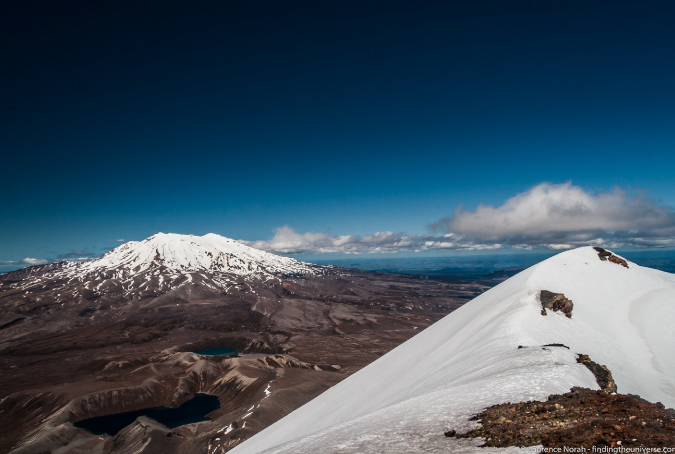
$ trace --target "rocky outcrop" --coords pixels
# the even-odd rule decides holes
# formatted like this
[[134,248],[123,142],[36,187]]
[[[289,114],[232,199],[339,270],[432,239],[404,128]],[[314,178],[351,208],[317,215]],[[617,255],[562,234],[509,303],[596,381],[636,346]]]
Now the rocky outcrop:
[[601,261],[608,261],[613,263],[618,264],[626,268],[629,268],[627,262],[623,259],[604,249],[599,247],[594,247],[594,250],[596,250]]
[[309,369],[315,369],[317,366],[301,361],[297,360],[297,359],[287,355],[281,355],[277,355],[269,356],[256,360],[261,364],[272,369],[291,367]]
[[553,311],[562,312],[566,317],[571,318],[572,314],[573,305],[572,301],[568,299],[561,293],[554,293],[543,289],[540,293],[540,300],[542,308],[541,315],[547,315],[546,309]]
[[584,388],[576,387],[566,394],[549,396],[546,402],[533,401],[518,403],[509,403],[492,406],[471,419],[482,422],[479,427],[467,433],[458,434],[456,430],[450,430],[444,434],[449,437],[466,438],[481,437],[485,439],[483,446],[498,447],[542,445],[546,448],[573,448],[585,447],[589,453],[592,447],[655,447],[672,446],[675,442],[675,411],[664,407],[661,403],[651,403],[633,395],[613,395]]
[[175,451],[183,440],[170,429],[154,420],[145,416],[141,416],[133,423],[121,431],[111,439],[107,440],[104,447],[104,452],[108,452],[111,454],[131,454],[143,452],[149,454],[157,454]]
[[0,321],[0,330],[7,328],[20,322],[25,319],[25,316],[9,311]]
[[577,357],[577,362],[586,366],[594,375],[599,386],[604,393],[617,393],[617,386],[613,379],[612,375],[608,368],[593,361],[586,355],[580,353]]
[[[68,430],[59,425],[47,427],[44,420],[47,419],[68,403],[68,395],[49,392],[22,392],[10,395],[0,401],[0,452],[8,452],[16,445],[22,442],[31,444],[35,452],[47,451],[45,446],[54,442],[63,444],[74,437],[76,430],[71,426]],[[29,449],[23,452],[31,452]]]

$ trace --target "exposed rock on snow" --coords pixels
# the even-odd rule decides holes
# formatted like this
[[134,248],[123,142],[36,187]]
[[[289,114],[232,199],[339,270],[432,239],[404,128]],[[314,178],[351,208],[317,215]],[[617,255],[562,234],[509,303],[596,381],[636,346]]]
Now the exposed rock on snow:
[[614,263],[624,266],[625,268],[629,268],[627,263],[625,259],[623,259],[604,249],[599,247],[593,247],[598,253],[600,260],[605,261],[607,260]]
[[542,347],[558,347],[567,348],[569,351],[569,347],[563,344],[557,343],[550,343],[552,344],[547,344]]
[[606,366],[600,365],[589,358],[588,355],[579,354],[577,358],[578,362],[585,365],[594,375],[598,384],[603,392],[608,393],[617,393],[617,386],[613,379],[611,372]]
[[571,318],[573,306],[573,303],[561,293],[554,293],[543,289],[540,293],[540,299],[542,307],[541,315],[547,315],[546,309],[547,309],[564,313],[566,317]]
[[[565,348],[569,350],[569,347],[563,344],[557,343],[549,343],[551,344],[546,344],[541,346],[542,349],[546,349],[546,347],[560,347]],[[524,348],[528,348],[528,347],[520,345],[519,344],[518,349]]]

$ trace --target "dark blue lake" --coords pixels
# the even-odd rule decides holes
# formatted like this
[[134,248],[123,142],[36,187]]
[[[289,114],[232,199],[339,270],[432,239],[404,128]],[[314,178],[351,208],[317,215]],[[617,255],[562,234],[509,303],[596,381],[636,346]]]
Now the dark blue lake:
[[194,351],[194,353],[207,356],[224,356],[237,357],[238,353],[235,349],[229,348],[209,348],[201,350]]
[[220,404],[218,397],[197,392],[196,396],[175,409],[163,407],[157,407],[91,418],[79,421],[73,424],[78,428],[82,428],[97,435],[107,434],[114,436],[125,427],[133,422],[140,416],[145,416],[153,419],[168,427],[173,428],[187,424],[210,420],[205,415],[219,408]]

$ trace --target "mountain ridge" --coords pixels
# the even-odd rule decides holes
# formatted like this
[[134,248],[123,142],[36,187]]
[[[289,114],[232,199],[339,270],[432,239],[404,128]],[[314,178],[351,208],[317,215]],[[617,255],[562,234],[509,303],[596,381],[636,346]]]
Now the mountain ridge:
[[[445,431],[467,432],[477,426],[470,418],[487,407],[509,401],[546,400],[549,395],[566,393],[573,386],[599,389],[596,377],[578,359],[581,353],[610,370],[620,392],[637,394],[651,401],[660,401],[671,407],[675,405],[675,364],[671,353],[675,340],[669,321],[675,319],[675,275],[645,268],[627,261],[628,268],[602,259],[594,248],[586,247],[559,254],[518,274],[484,293],[302,407],[234,449],[235,454],[337,452],[341,453],[412,452],[424,448],[425,452],[479,452],[480,439],[456,439],[442,436]],[[550,311],[544,317],[539,296],[543,289],[563,295],[574,303],[570,319],[561,313]]]

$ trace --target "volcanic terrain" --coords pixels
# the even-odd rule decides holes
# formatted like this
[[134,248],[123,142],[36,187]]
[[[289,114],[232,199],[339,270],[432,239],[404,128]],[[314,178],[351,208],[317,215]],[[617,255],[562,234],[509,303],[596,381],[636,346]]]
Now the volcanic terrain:
[[[81,263],[65,262],[36,266],[0,275],[0,451],[21,453],[110,452],[225,452],[384,354],[506,277],[450,282],[418,277],[314,265],[256,250],[235,241],[212,234],[203,237],[160,233],[143,241],[126,243],[96,260]],[[158,406],[177,407],[199,392],[218,396],[222,407],[208,415],[209,421],[169,429],[144,416],[114,436],[93,434],[72,424],[87,418]],[[201,355],[193,352],[216,347],[236,348],[239,357]]]

